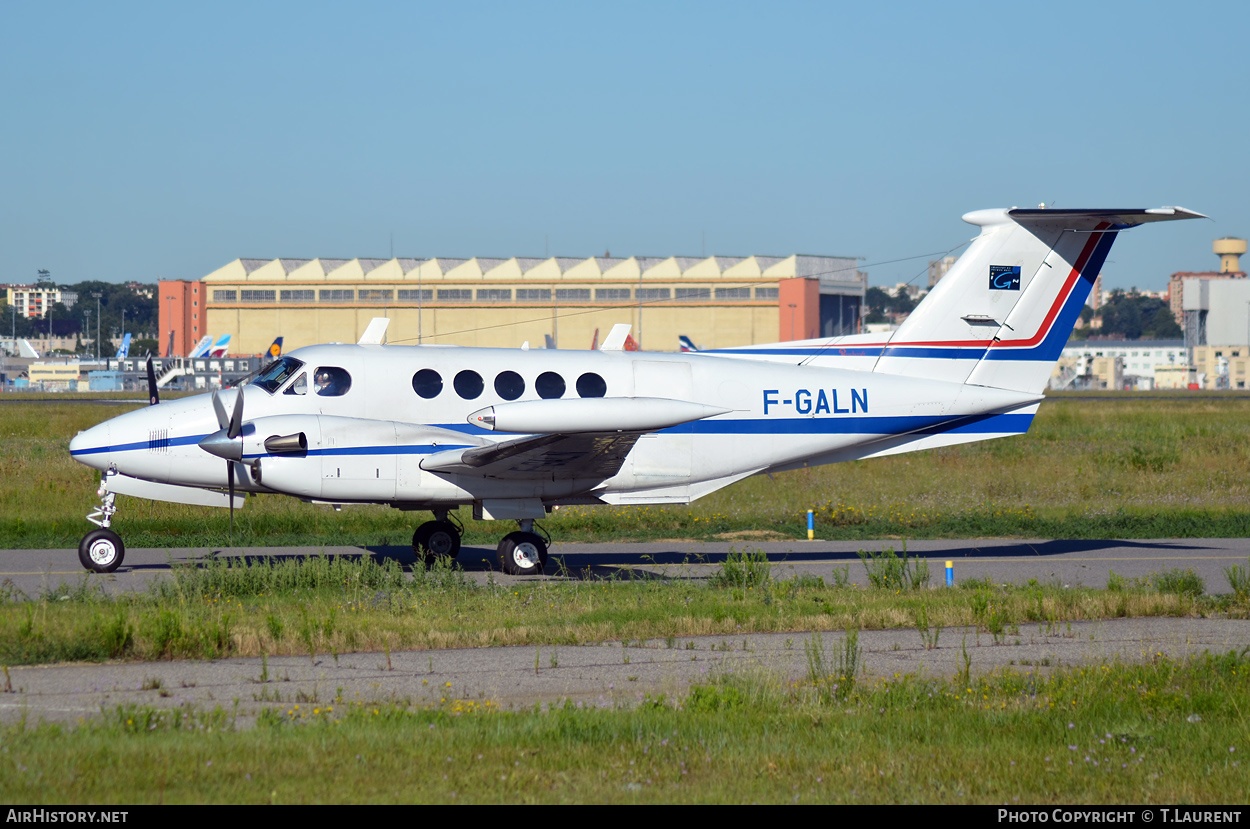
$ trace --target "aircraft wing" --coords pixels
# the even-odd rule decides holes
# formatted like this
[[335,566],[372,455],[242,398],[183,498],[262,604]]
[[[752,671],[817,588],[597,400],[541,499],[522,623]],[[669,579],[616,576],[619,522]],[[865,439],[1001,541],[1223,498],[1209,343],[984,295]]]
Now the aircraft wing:
[[728,409],[688,401],[658,398],[583,398],[579,399],[552,399],[496,404],[468,415],[468,423],[492,431],[517,433],[525,436],[488,445],[446,450],[427,457],[420,466],[427,471],[453,472],[499,478],[605,479],[615,475],[641,435],[686,423],[727,413]]
[[430,471],[468,473],[491,478],[526,479],[555,477],[562,478],[609,478],[617,473],[629,452],[643,433],[609,432],[605,433],[553,434],[520,438],[486,446],[449,450],[431,455],[421,462],[421,468]]

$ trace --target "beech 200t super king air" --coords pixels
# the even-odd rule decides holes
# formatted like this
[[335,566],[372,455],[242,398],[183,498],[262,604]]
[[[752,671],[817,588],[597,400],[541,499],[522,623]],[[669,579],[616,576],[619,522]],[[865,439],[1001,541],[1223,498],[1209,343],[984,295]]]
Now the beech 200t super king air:
[[598,351],[381,345],[378,319],[357,345],[320,345],[296,349],[270,364],[247,386],[145,407],[81,432],[69,443],[73,458],[102,472],[99,508],[88,517],[97,527],[80,542],[80,562],[91,571],[111,572],[123,561],[124,543],[110,528],[118,495],[235,508],[242,492],[281,493],[324,505],[375,503],[434,514],[414,531],[413,546],[425,558],[457,555],[461,536],[448,511],[471,503],[477,518],[516,520],[520,525],[497,545],[500,564],[510,574],[534,574],[544,570],[548,546],[532,525],[557,505],[687,503],[751,475],[1021,434],[1029,428],[1052,370],[1118,232],[1149,222],[1201,217],[1190,210],[1167,208],[1123,210],[994,209],[963,216],[981,231],[947,274],[895,332],[676,354],[625,351],[628,326],[617,326]]

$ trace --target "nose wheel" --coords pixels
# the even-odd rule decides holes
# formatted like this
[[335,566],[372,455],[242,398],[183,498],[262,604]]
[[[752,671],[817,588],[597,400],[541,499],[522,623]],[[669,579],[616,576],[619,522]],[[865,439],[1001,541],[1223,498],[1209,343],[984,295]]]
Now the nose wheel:
[[80,562],[86,569],[99,573],[109,573],[115,571],[123,561],[125,550],[122,539],[110,529],[100,528],[87,533],[80,542],[79,549]]

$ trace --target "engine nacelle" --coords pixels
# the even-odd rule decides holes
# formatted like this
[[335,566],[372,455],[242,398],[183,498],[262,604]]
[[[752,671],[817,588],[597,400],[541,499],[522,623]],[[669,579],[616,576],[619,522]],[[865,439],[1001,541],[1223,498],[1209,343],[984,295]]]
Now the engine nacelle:
[[[251,464],[253,476],[266,489],[307,499],[344,502],[408,500],[421,494],[409,491],[420,476],[419,460],[427,454],[469,442],[464,435],[442,429],[384,421],[330,416],[287,415],[260,418],[244,426],[244,462]],[[397,495],[397,486],[405,490]]]

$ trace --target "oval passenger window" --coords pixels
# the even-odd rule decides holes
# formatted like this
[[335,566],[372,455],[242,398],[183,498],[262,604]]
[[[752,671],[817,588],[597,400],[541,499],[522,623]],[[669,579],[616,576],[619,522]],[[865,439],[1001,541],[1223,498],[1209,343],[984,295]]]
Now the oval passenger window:
[[412,385],[415,392],[424,399],[431,399],[438,396],[441,392],[443,385],[442,377],[437,371],[430,369],[423,369],[415,373],[412,379]]
[[585,373],[580,376],[576,382],[576,389],[579,396],[583,398],[602,397],[606,396],[606,383],[602,377],[595,373]]
[[453,381],[453,386],[457,394],[464,399],[475,399],[480,396],[484,388],[483,378],[476,372],[472,370],[463,370],[456,375]]
[[513,371],[504,371],[497,375],[494,381],[494,387],[497,394],[505,400],[515,400],[523,394],[525,389],[525,382],[519,374]]
[[553,372],[544,372],[535,380],[535,388],[540,397],[544,399],[554,399],[562,397],[566,388],[565,380],[558,374]]

